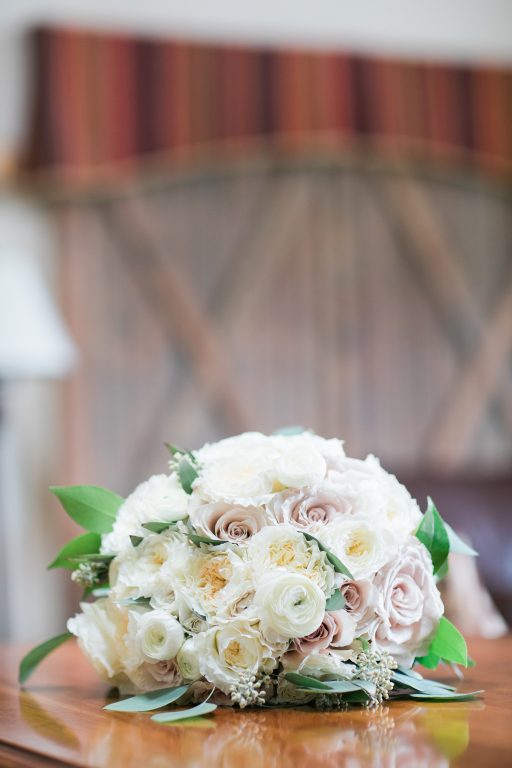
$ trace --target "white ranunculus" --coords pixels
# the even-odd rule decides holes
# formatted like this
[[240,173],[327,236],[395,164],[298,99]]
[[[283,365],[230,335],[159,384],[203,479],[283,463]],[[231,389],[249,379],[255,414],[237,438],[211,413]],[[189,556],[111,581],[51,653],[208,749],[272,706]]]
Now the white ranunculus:
[[280,485],[291,488],[301,488],[321,482],[326,477],[327,465],[325,459],[316,446],[304,441],[287,446],[276,462],[274,468],[275,478]]
[[324,617],[326,600],[325,595],[319,587],[306,576],[298,573],[291,573],[283,569],[278,569],[263,576],[258,585],[254,600],[255,609],[260,620],[263,633],[270,641],[277,640],[284,640],[303,637],[315,631],[321,623]]
[[283,568],[291,572],[296,572],[306,576],[318,585],[328,597],[332,593],[335,583],[335,574],[332,566],[328,561],[324,552],[320,550],[315,542],[308,541],[300,531],[289,525],[277,525],[264,528],[249,540],[247,546],[247,559],[254,573],[254,577],[256,581],[271,569],[278,568]]
[[142,523],[154,521],[177,521],[186,517],[189,497],[183,490],[175,473],[169,475],[156,475],[139,485],[120,507],[117,514],[112,531],[102,536],[101,551],[105,553],[117,553],[131,546],[130,535],[144,536],[148,532],[141,527]]
[[341,516],[324,526],[319,525],[315,530],[315,536],[342,561],[356,579],[367,578],[376,573],[381,567],[395,556],[397,549],[396,543],[388,530],[363,518],[347,517]]
[[275,519],[264,507],[256,506],[238,506],[221,502],[205,504],[195,497],[191,501],[189,508],[190,521],[196,530],[204,536],[239,543],[244,541],[252,536],[264,527],[275,523]]
[[405,665],[411,664],[415,656],[421,656],[425,654],[431,638],[444,611],[443,604],[432,573],[432,562],[426,549],[418,540],[411,538],[409,542],[399,551],[397,557],[379,572],[375,578],[374,583],[380,597],[376,610],[377,616],[370,632],[377,646],[389,652],[401,663]]
[[228,693],[230,686],[238,681],[241,674],[249,672],[255,674],[261,671],[268,673],[274,669],[277,663],[275,650],[262,635],[257,626],[245,620],[235,619],[223,625],[211,629],[194,637],[201,674],[210,682],[214,684],[224,693]]
[[136,614],[134,633],[134,643],[142,658],[149,661],[174,659],[185,639],[184,631],[179,622],[171,615],[161,610],[150,610],[141,614]]
[[183,678],[189,682],[193,682],[199,680],[201,677],[199,662],[198,644],[195,637],[187,638],[179,651],[177,657],[177,662]]
[[82,612],[69,619],[67,625],[68,630],[78,638],[78,643],[81,649],[87,656],[102,679],[121,686],[125,683],[124,668],[125,647],[123,639],[127,629],[129,615],[108,598],[104,598],[91,603],[84,603],[80,605]]

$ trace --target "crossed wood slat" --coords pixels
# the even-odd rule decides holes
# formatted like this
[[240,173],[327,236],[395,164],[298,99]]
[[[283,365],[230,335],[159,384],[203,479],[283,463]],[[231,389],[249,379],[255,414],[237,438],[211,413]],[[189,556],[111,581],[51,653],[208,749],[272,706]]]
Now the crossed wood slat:
[[512,311],[510,282],[512,278],[512,265],[499,298],[490,317],[486,318],[475,291],[471,288],[460,259],[429,199],[419,182],[409,177],[401,177],[393,181],[386,181],[375,187],[377,200],[398,237],[405,242],[406,250],[401,253],[414,261],[423,278],[424,287],[431,300],[433,312],[459,361],[460,372],[442,402],[425,438],[424,455],[427,461],[445,470],[452,470],[462,465],[469,451],[477,429],[492,400],[497,403],[508,428],[512,430],[512,391],[506,363],[512,344]]

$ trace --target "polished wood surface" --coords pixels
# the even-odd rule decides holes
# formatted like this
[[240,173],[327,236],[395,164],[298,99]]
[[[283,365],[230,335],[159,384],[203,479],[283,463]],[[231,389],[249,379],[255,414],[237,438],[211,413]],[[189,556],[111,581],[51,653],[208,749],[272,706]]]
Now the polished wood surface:
[[46,660],[24,689],[20,691],[16,679],[18,663],[25,649],[0,646],[0,765],[9,768],[24,766],[89,766],[93,768],[143,766],[147,768],[207,766],[215,768],[293,768],[381,766],[490,766],[512,766],[512,637],[494,641],[474,641],[469,647],[478,667],[469,670],[462,687],[468,690],[485,688],[485,697],[481,701],[451,704],[396,702],[374,713],[363,711],[324,713],[299,709],[269,709],[250,711],[219,709],[209,718],[172,725],[159,725],[151,722],[148,714],[109,713],[102,710],[109,688],[98,682],[95,674],[74,644],[69,642]]

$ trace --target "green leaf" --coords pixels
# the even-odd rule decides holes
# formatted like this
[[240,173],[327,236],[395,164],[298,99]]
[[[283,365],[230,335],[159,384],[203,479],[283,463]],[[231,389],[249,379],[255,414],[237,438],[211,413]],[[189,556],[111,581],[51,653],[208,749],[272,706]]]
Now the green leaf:
[[70,632],[66,632],[48,640],[34,648],[21,660],[19,667],[19,682],[23,685],[43,659],[58,647],[73,636]]
[[278,429],[273,432],[273,435],[280,436],[292,436],[304,433],[304,432],[309,431],[305,427],[298,425],[293,426],[286,426]]
[[433,573],[437,573],[446,560],[448,556],[450,548],[448,534],[443,521],[435,505],[429,496],[427,509],[419,526],[416,532],[416,536],[427,549],[430,553],[433,565]]
[[176,711],[160,713],[151,717],[151,720],[160,723],[170,723],[200,716],[213,712],[217,707],[217,705],[209,702],[204,702],[188,709]]
[[159,534],[163,532],[168,529],[175,524],[175,521],[151,521],[153,522],[142,523],[142,527],[146,529],[151,532]]
[[325,691],[331,690],[329,685],[317,679],[294,672],[287,672],[284,676],[287,680],[302,688]]
[[130,540],[132,544],[133,547],[136,548],[142,542],[144,537],[140,536],[132,535],[130,535]]
[[109,490],[94,486],[80,486],[58,487],[54,486],[49,489],[60,501],[65,510],[71,518],[86,530],[102,534],[111,531],[117,512],[123,501],[121,497]]
[[70,557],[69,560],[74,563],[87,563],[85,562],[96,564],[96,565],[108,567],[116,555],[111,554],[93,553],[91,554],[85,554],[75,557]]
[[392,677],[393,681],[421,693],[431,693],[429,694],[448,692],[455,690],[454,687],[431,680],[427,679],[414,677],[395,671]]
[[440,662],[440,658],[437,654],[433,653],[429,650],[426,656],[421,657],[417,657],[414,662],[420,664],[426,668],[431,669],[436,669]]
[[316,538],[310,534],[303,532],[304,537],[309,541],[315,541],[319,549],[325,553],[327,559],[331,564],[336,572],[341,573],[347,576],[351,579],[354,578],[348,569],[334,553],[333,553],[321,542]]
[[106,705],[104,709],[109,711],[126,712],[143,712],[152,711],[158,709],[176,701],[184,695],[189,689],[189,685],[182,686],[163,689],[146,693]]
[[91,592],[88,594],[90,594],[95,598],[99,599],[100,598],[107,597],[109,594],[111,590],[110,586],[105,586],[107,587],[101,587],[95,588],[93,587]]
[[476,690],[478,691],[457,693],[455,692],[447,692],[443,694],[432,694],[420,693],[410,694],[410,698],[420,700],[436,702],[451,702],[469,701],[473,700],[478,696],[482,694],[484,690]]
[[187,537],[196,545],[205,544],[216,546],[231,543],[223,540],[211,539],[206,537],[191,533],[186,533]]
[[59,568],[57,567],[72,569],[76,569],[77,565],[69,560],[70,556],[75,558],[82,555],[98,553],[101,545],[101,537],[98,533],[90,532],[81,535],[68,542],[60,551],[54,560],[48,567],[48,569]]
[[339,589],[338,589],[327,599],[325,609],[327,611],[335,611],[343,608],[345,604],[345,599],[343,595]]
[[197,470],[193,465],[189,458],[183,456],[178,465],[178,476],[183,489],[189,496],[192,492],[192,486],[194,481],[198,476]]
[[454,552],[470,556],[478,556],[478,552],[463,541],[448,523],[444,522],[444,525],[447,532],[449,540],[450,552]]
[[434,637],[429,648],[429,654],[434,654],[444,660],[467,666],[468,661],[467,654],[467,646],[464,638],[457,628],[447,619],[443,616],[440,620]]
[[165,442],[164,444],[167,449],[172,457],[187,456],[193,464],[197,460],[191,451],[185,450],[171,443]]
[[368,696],[376,694],[376,685],[373,681],[358,679],[353,679],[349,681],[345,680],[322,681],[329,686],[330,690],[324,693],[339,693],[343,694],[356,691],[364,691]]

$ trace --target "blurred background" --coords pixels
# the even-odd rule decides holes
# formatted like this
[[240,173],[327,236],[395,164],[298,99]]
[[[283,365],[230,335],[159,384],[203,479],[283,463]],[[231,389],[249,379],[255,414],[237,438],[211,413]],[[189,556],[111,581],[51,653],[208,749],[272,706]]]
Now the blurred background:
[[[166,471],[165,439],[190,448],[235,432],[300,424],[344,438],[350,455],[374,453],[417,494],[423,509],[428,492],[446,518],[478,546],[480,575],[503,614],[512,620],[512,7],[508,0],[393,0],[378,2],[263,0],[252,6],[232,0],[142,3],[138,0],[8,0],[0,6],[0,637],[35,641],[61,631],[79,596],[66,574],[44,571],[57,550],[76,531],[47,490],[49,484],[92,483],[126,494],[148,474]],[[487,625],[467,617],[470,632],[498,634],[505,626],[493,611],[472,567],[464,565],[453,594],[489,608]]]

